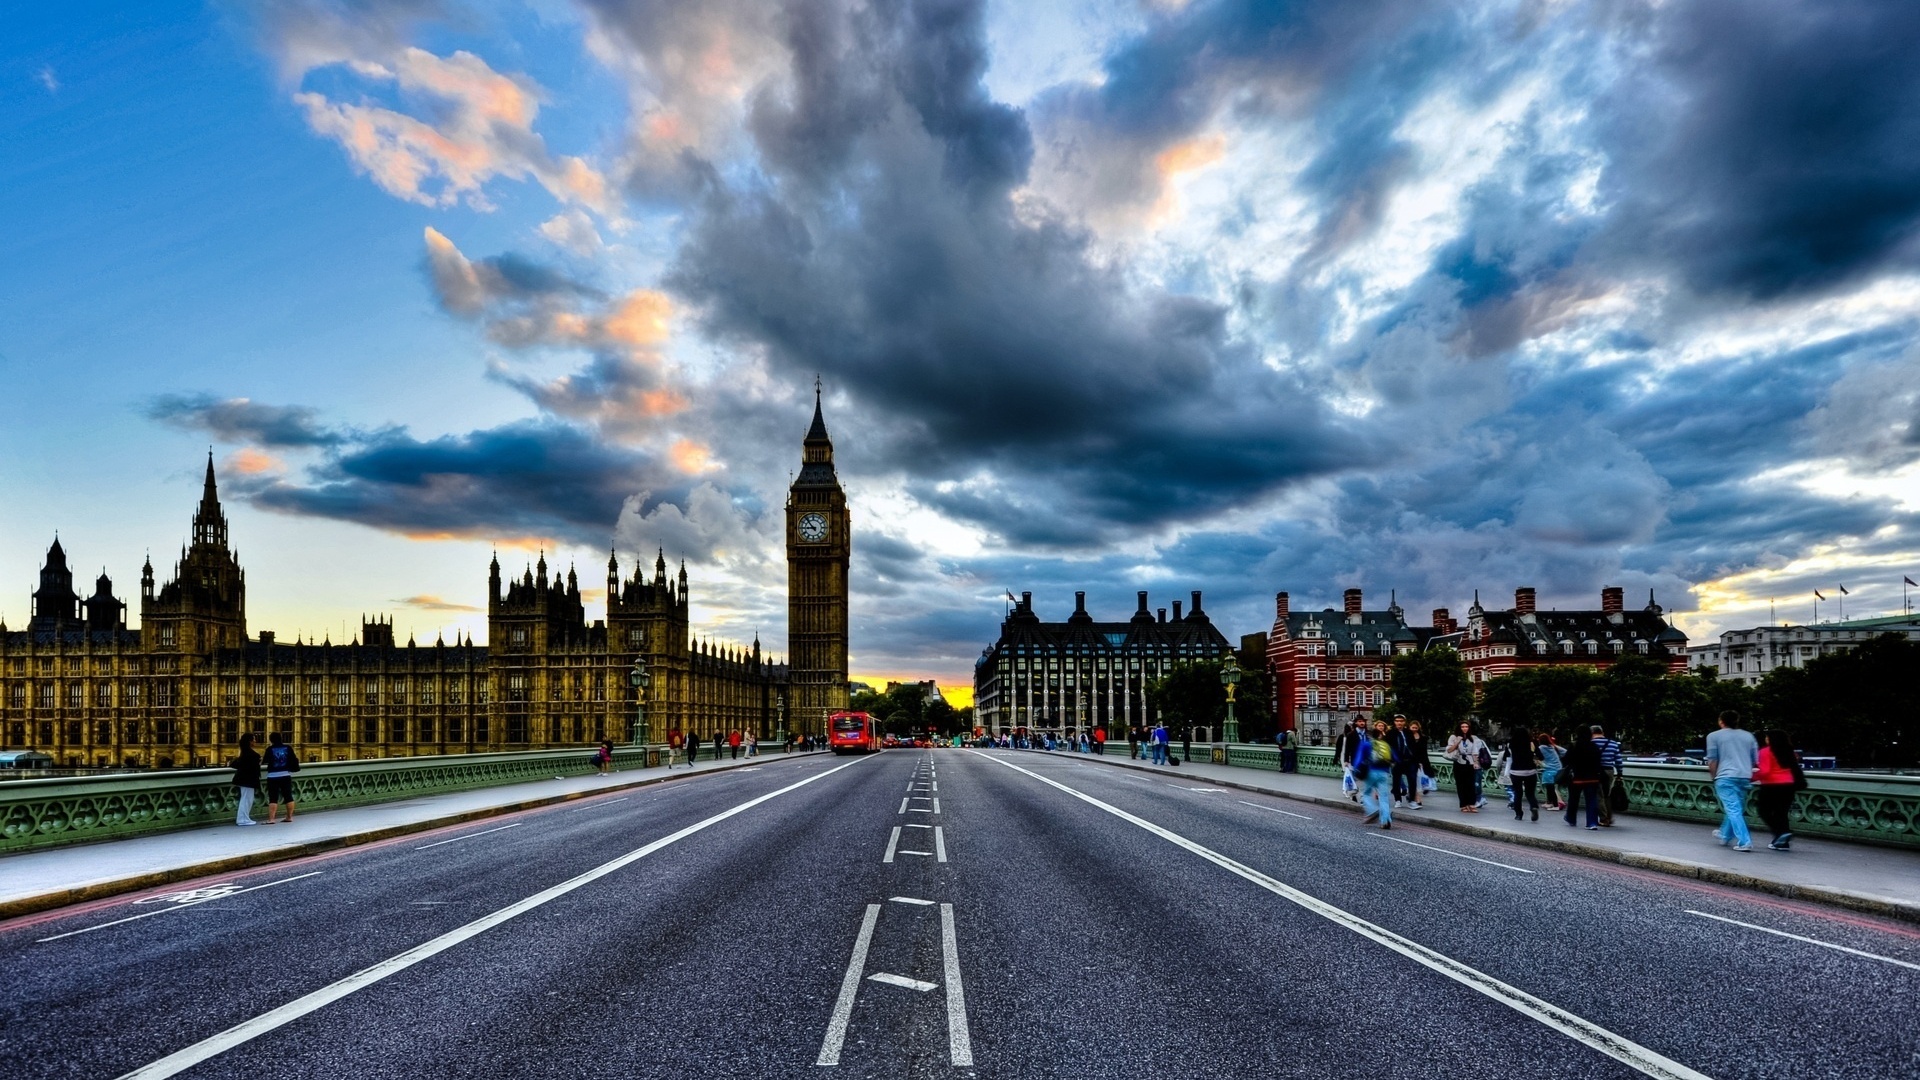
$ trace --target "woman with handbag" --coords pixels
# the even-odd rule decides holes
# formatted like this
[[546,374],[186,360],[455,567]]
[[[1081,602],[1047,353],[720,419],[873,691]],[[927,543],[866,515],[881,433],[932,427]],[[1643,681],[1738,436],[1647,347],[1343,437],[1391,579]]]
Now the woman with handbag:
[[1759,750],[1758,765],[1754,775],[1757,810],[1766,827],[1773,835],[1769,848],[1778,851],[1789,851],[1792,837],[1789,814],[1797,792],[1807,786],[1804,771],[1789,735],[1784,730],[1775,729],[1765,732],[1765,745]]
[[1564,809],[1558,793],[1557,783],[1562,767],[1562,758],[1551,732],[1545,732],[1537,735],[1536,752],[1540,762],[1539,784],[1548,809],[1557,811]]
[[1458,732],[1449,739],[1445,755],[1452,764],[1460,812],[1478,813],[1480,800],[1479,782],[1483,756],[1490,760],[1490,752],[1486,743],[1475,734],[1471,722],[1463,721],[1459,725]]

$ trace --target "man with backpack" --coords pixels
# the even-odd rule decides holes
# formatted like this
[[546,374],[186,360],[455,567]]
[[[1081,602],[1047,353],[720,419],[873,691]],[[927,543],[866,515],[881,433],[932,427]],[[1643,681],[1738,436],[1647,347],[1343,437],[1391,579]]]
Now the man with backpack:
[[291,824],[294,819],[295,805],[292,777],[300,768],[300,763],[293,749],[284,742],[283,736],[273,732],[269,737],[269,747],[261,759],[265,770],[268,807],[267,824],[276,824],[279,806],[284,801],[286,808],[286,821]]

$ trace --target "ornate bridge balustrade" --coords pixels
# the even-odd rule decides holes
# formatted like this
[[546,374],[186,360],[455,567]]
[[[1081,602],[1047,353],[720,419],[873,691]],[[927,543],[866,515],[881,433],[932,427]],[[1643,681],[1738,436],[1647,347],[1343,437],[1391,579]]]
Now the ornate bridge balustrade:
[[[212,768],[86,777],[34,779],[0,783],[0,854],[64,844],[123,838],[141,834],[233,822],[238,806],[230,768]],[[295,796],[301,813],[588,773],[593,770],[591,746],[572,749],[512,753],[471,754],[310,763],[295,776]],[[660,748],[626,746],[615,748],[615,768],[632,769],[658,764]]]
[[[1815,771],[1808,774],[1809,788],[1799,794],[1789,817],[1797,834],[1907,847],[1920,847],[1920,777]],[[1628,764],[1625,774],[1631,814],[1712,824],[1720,819],[1719,803],[1703,766]],[[1280,751],[1271,745],[1214,745],[1213,761],[1229,765],[1279,771]],[[1342,774],[1330,747],[1299,747],[1297,758],[1299,774],[1337,779]],[[1450,766],[1441,766],[1435,779],[1439,791],[1454,791]],[[1746,813],[1752,828],[1763,829],[1751,796]],[[1127,744],[1109,742],[1106,753],[1127,755]],[[1486,786],[1493,789],[1492,799],[1502,799],[1502,792],[1489,776]]]

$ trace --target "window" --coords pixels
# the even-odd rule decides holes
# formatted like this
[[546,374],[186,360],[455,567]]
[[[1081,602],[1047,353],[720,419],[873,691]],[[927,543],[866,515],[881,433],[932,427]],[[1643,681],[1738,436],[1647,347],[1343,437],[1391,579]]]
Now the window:
[[403,705],[408,703],[409,688],[408,681],[404,678],[395,679],[391,688],[392,692],[391,700],[392,704]]
[[513,674],[508,676],[507,682],[506,701],[521,701],[526,699],[526,677],[521,674]]
[[222,693],[224,706],[235,707],[239,706],[240,682],[235,678],[225,679]]
[[37,708],[49,710],[55,708],[55,684],[51,682],[41,682],[36,685],[35,699]]
[[253,708],[265,708],[268,703],[268,680],[263,677],[256,677],[251,680],[250,692],[251,704]]
[[194,706],[201,708],[211,707],[212,688],[210,679],[195,679],[194,684]]
[[369,717],[362,720],[362,741],[368,743],[374,743],[379,741],[377,720]]
[[159,627],[159,641],[161,646],[170,647],[176,645],[176,626],[169,624]]
[[380,705],[381,683],[377,676],[368,681],[364,697],[364,704],[371,705]]
[[171,708],[174,704],[174,684],[167,680],[162,680],[155,683],[154,703],[155,707],[164,708]]
[[324,703],[324,693],[322,680],[316,678],[308,680],[307,703],[309,707],[321,707]]
[[510,644],[517,646],[526,646],[528,639],[527,630],[523,627],[513,627],[510,632]]
[[422,681],[419,686],[419,702],[423,705],[436,705],[438,700],[438,684],[436,680],[428,679]]
[[9,686],[8,696],[9,706],[14,709],[24,709],[26,699],[26,686],[22,683],[14,683]]
[[1317,666],[1308,666],[1306,669],[1306,679],[1311,682],[1320,680],[1320,668]]
[[404,717],[396,717],[390,720],[388,738],[390,742],[403,743],[407,740],[407,724]]
[[340,678],[336,680],[335,695],[335,706],[345,707],[351,705],[351,681],[345,678]]
[[423,717],[418,720],[416,736],[420,742],[433,742],[435,737],[435,725],[433,717]]
[[1319,691],[1316,689],[1308,689],[1306,692],[1306,705],[1309,707],[1319,707]]
[[319,744],[322,740],[323,734],[322,721],[316,717],[308,717],[303,724],[303,740],[310,744]]
[[464,696],[464,682],[458,679],[449,682],[447,688],[447,700],[449,704],[456,705],[463,704]]
[[136,708],[141,706],[144,695],[143,684],[139,682],[129,682],[124,685],[122,696],[125,707]]
[[76,681],[67,683],[67,706],[71,709],[79,709],[84,708],[85,700],[85,683]]

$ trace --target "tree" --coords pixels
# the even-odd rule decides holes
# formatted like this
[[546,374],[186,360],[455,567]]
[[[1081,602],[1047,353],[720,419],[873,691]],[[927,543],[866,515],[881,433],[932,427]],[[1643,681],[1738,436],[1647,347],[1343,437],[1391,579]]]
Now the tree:
[[1717,716],[1724,711],[1735,711],[1744,716],[1752,716],[1752,692],[1743,683],[1719,679],[1715,671],[1709,669],[1693,673],[1669,676],[1663,681],[1661,699],[1653,721],[1645,730],[1635,733],[1631,741],[1634,749],[1643,752],[1674,753],[1703,746],[1705,735],[1715,729]]
[[1387,705],[1378,711],[1390,716],[1398,713],[1420,722],[1430,735],[1441,736],[1469,716],[1473,708],[1473,691],[1459,654],[1454,649],[1442,647],[1431,650],[1401,653],[1394,658],[1392,665],[1392,690]]
[[1768,673],[1755,690],[1755,709],[1760,725],[1787,729],[1802,752],[1835,756],[1847,767],[1902,768],[1920,764],[1920,698],[1914,694],[1914,672],[1920,672],[1920,644],[1897,634],[1885,634],[1864,643],[1854,650],[1813,659],[1803,668],[1780,667]]
[[1225,690],[1219,676],[1221,665],[1217,662],[1203,661],[1177,664],[1164,676],[1149,682],[1147,689],[1147,702],[1175,733],[1189,731],[1192,727],[1204,725],[1217,734],[1225,715]]
[[1269,742],[1277,729],[1272,709],[1271,683],[1267,671],[1263,664],[1242,666],[1242,676],[1237,688],[1234,711],[1242,739],[1247,742]]
[[1566,741],[1575,727],[1593,724],[1598,715],[1600,676],[1591,667],[1550,665],[1524,668],[1485,684],[1478,713],[1493,729],[1509,731],[1522,726],[1532,732],[1553,731]]
[[1667,668],[1663,662],[1641,655],[1624,655],[1601,674],[1592,693],[1595,717],[1616,740],[1639,749],[1666,748],[1675,737],[1684,738],[1686,732],[1671,733],[1659,729],[1661,706],[1667,692]]

